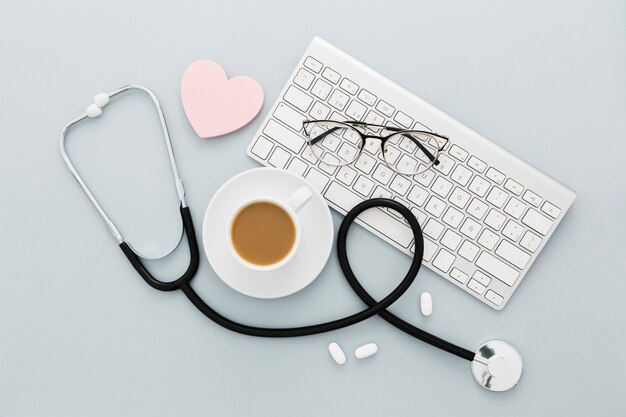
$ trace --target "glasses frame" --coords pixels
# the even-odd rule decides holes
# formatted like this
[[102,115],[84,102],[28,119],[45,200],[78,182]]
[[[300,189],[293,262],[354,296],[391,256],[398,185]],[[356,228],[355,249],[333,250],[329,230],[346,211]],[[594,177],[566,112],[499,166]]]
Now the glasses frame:
[[[363,151],[367,139],[376,139],[380,141],[380,146],[383,157],[382,159],[389,168],[402,175],[418,175],[421,173],[410,174],[399,172],[388,163],[384,155],[384,146],[388,139],[393,136],[400,133],[405,133],[424,134],[433,136],[445,142],[437,148],[438,152],[442,152],[449,142],[449,138],[441,134],[422,130],[406,129],[358,121],[341,121],[325,119],[318,120],[305,120],[302,122],[304,135],[309,139],[306,144],[310,147],[333,132],[335,128],[327,130],[314,139],[311,139],[307,130],[308,124],[323,122],[332,122],[352,129],[358,133],[361,138],[362,142],[361,146],[355,160],[343,165],[334,165],[337,166],[344,166],[349,165],[357,160]],[[440,164],[439,159],[434,156],[429,150],[425,148],[419,140],[415,140],[410,136],[406,136],[412,139],[413,143],[431,160],[431,164],[424,172],[432,167]],[[388,135],[376,135],[366,134],[354,128],[355,126],[379,128],[392,132]]]

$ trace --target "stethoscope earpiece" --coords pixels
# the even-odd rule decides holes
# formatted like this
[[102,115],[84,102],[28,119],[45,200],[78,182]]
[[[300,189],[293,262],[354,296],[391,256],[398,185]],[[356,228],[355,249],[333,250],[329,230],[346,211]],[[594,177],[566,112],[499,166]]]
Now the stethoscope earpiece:
[[522,376],[523,364],[521,356],[513,346],[503,341],[488,341],[480,346],[477,350],[474,359],[471,363],[471,367],[472,373],[476,381],[484,388],[491,391],[506,391],[512,388],[518,384]]

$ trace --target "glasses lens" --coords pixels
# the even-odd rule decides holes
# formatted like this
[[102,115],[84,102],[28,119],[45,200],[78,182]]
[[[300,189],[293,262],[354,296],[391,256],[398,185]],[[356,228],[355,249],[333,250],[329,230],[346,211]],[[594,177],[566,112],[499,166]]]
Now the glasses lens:
[[351,127],[337,122],[329,121],[319,121],[310,123],[305,127],[308,137],[308,143],[314,155],[321,161],[329,165],[338,166],[346,165],[355,161],[360,153],[363,145],[363,142],[358,131]]
[[383,149],[383,154],[387,165],[397,172],[407,175],[411,175],[420,174],[432,167],[439,154],[440,143],[435,136],[422,132],[400,132],[389,137],[385,143]]

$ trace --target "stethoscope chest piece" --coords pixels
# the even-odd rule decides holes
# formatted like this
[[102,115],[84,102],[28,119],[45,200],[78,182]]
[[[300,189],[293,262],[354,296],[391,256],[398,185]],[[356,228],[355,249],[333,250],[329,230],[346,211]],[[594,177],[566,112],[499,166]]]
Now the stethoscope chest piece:
[[521,356],[515,348],[506,342],[500,341],[489,341],[480,346],[477,350],[474,359],[471,363],[471,370],[476,381],[483,387],[491,391],[506,391],[517,385],[522,376],[523,364]]

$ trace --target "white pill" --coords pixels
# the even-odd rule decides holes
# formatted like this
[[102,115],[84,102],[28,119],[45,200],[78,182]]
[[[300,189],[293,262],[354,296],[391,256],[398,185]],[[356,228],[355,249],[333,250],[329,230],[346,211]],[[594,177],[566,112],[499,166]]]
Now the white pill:
[[355,357],[359,359],[363,359],[373,355],[377,352],[378,349],[376,344],[374,343],[369,343],[356,348],[355,353]]
[[87,107],[86,112],[87,116],[91,118],[97,117],[101,115],[102,114],[102,110],[97,104],[93,103]]
[[328,347],[329,352],[331,356],[337,364],[342,365],[346,362],[346,357],[343,351],[339,345],[335,342],[331,342]]
[[110,100],[109,95],[106,93],[100,93],[94,96],[94,102],[101,108],[108,104]]
[[424,316],[430,316],[432,313],[432,298],[431,294],[427,292],[423,292],[420,297],[420,307],[421,311]]

